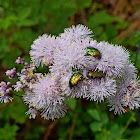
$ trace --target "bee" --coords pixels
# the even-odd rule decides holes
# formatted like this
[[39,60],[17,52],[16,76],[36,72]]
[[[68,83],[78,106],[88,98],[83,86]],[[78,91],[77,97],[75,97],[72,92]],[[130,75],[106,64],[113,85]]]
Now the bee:
[[79,71],[77,74],[76,72],[73,76],[72,74],[72,77],[71,77],[69,82],[70,86],[71,87],[75,85],[77,85],[78,81],[80,81],[83,77],[83,76]]
[[87,77],[90,78],[94,78],[92,79],[97,78],[101,78],[105,76],[105,74],[101,71],[89,71]]
[[101,59],[101,54],[98,49],[96,49],[92,47],[88,47],[86,48],[87,54],[88,55],[90,55],[99,59]]

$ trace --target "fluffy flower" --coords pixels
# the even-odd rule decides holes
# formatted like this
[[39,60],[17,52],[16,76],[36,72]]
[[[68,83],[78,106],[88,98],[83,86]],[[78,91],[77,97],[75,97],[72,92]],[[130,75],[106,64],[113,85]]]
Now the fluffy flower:
[[[125,84],[125,81],[128,81],[129,78],[129,80],[132,79],[136,79],[137,75],[136,76],[137,71],[134,65],[129,61],[128,61],[125,66],[124,70],[122,71],[120,72],[122,72],[122,76],[121,77],[123,78],[121,78]],[[119,81],[119,80],[118,79],[118,81]]]
[[125,93],[124,92],[124,97],[123,102],[124,100],[125,105],[129,106],[130,109],[134,109],[134,107],[138,108],[140,105],[139,106],[140,102],[140,81],[136,79],[134,80],[127,80],[127,82],[125,82],[125,88],[123,88],[123,90]]
[[19,64],[23,64],[25,59],[20,57],[19,56],[15,62],[16,63],[19,65]]
[[29,108],[29,109],[25,114],[29,115],[27,114],[31,115],[29,117],[31,120],[31,118],[35,119],[37,112],[37,110],[33,108]]
[[[99,102],[97,101],[101,102],[105,98],[107,98],[112,95],[115,95],[116,91],[116,83],[114,79],[106,77],[99,78],[99,77],[92,78],[88,78],[87,76],[87,72],[83,71],[79,72],[82,74],[81,80],[80,78],[79,80],[75,85],[71,86],[70,85],[70,80],[73,75],[78,72],[78,71],[76,72],[65,72],[61,75],[61,79],[60,80],[63,92],[64,95],[70,97],[75,98],[73,97],[79,98],[83,97],[84,98],[90,99]],[[84,76],[84,72],[85,74]]]
[[1,92],[0,95],[0,102],[2,103],[6,103],[13,100],[13,98],[8,95],[1,95]]
[[22,89],[25,85],[19,81],[15,83],[17,84],[15,85],[13,85],[15,91],[17,91],[17,92],[22,90]]
[[71,87],[70,86],[70,80],[73,74],[77,73],[75,72],[70,72],[66,71],[68,72],[63,72],[63,74],[61,76],[60,82],[62,87],[63,95],[65,95],[67,97],[73,97],[71,98],[77,97],[78,98],[83,96],[83,93],[81,92],[82,90],[82,84],[81,86],[82,81],[79,81],[75,86]]
[[66,113],[66,105],[64,101],[59,101],[61,102],[50,102],[48,105],[47,104],[43,110],[40,111],[42,111],[41,116],[46,119],[50,119],[55,120],[53,119],[63,117]]
[[87,81],[83,81],[89,83],[90,83],[89,88],[89,93],[87,94],[87,98],[91,100],[98,101],[96,102],[100,101],[98,102],[104,101],[104,98],[107,98],[111,96],[115,95],[116,91],[116,82],[115,80],[111,78],[106,77],[104,78],[100,78],[102,79],[96,78],[91,80],[91,79]]
[[59,49],[55,52],[54,57],[54,62],[52,67],[51,65],[51,70],[52,72],[61,71],[59,72],[64,71],[72,71],[72,68],[79,69],[85,68],[84,67],[84,55],[86,54],[86,50],[81,49],[76,43],[72,43],[71,45],[68,45],[64,43],[65,44],[61,44],[61,49]]
[[37,39],[36,39],[31,47],[30,55],[33,62],[36,66],[39,66],[41,62],[42,67],[44,65],[48,65],[47,66],[51,64],[53,61],[53,55],[54,51],[56,48],[56,41],[55,36],[52,36],[52,37],[46,34],[45,34],[41,36]]
[[60,37],[65,40],[72,41],[74,41],[78,39],[92,39],[90,38],[94,35],[89,35],[92,34],[92,31],[85,26],[80,24],[76,26],[73,25],[71,28],[66,28],[64,31],[64,33],[60,34]]
[[136,79],[131,80],[128,78],[127,80],[123,81],[122,79],[116,82],[118,83],[117,87],[117,91],[115,95],[116,96],[111,96],[109,99],[108,97],[110,105],[108,105],[112,107],[111,108],[110,110],[114,110],[115,115],[117,113],[121,114],[119,113],[124,113],[126,112],[125,107],[128,107],[133,110],[136,106],[137,109],[140,105],[140,81]]
[[10,82],[7,83],[2,81],[0,84],[0,102],[3,103],[3,102],[6,103],[10,101],[12,101],[13,98],[7,94],[13,89],[9,87],[10,83]]
[[90,41],[87,39],[83,39],[82,41],[78,40],[75,41],[75,43],[78,47],[79,45],[79,51],[81,49],[85,51],[85,53],[83,57],[84,61],[83,59],[83,64],[86,69],[92,70],[96,69],[97,66],[100,61],[100,59],[90,55],[87,55],[87,49],[88,47],[95,48],[96,49],[98,44],[96,40],[92,41],[94,40],[90,40]]
[[129,55],[128,51],[121,46],[119,46],[115,45],[115,46],[110,44],[106,42],[101,42],[97,45],[97,49],[101,52],[102,56],[101,57],[103,58],[101,58],[97,67],[98,70],[99,68],[99,70],[104,72],[107,73],[108,76],[116,76],[120,77],[122,75],[122,71],[124,71],[126,65],[129,58]]
[[114,95],[116,96],[112,96],[108,98],[109,103],[108,107],[109,105],[111,107],[109,111],[115,110],[114,111],[115,116],[117,113],[120,114],[127,112],[126,111],[125,107],[127,106],[124,106],[124,102],[122,101],[123,95],[119,94]]
[[[83,25],[77,25],[70,28],[65,29],[64,32],[57,37],[45,34],[36,39],[31,47],[30,55],[33,63],[38,67],[41,64],[42,65],[48,66],[49,70],[48,74],[44,76],[38,73],[34,73],[35,69],[36,69],[34,65],[30,65],[25,61],[24,67],[21,71],[21,73],[16,73],[16,68],[7,71],[6,74],[9,78],[13,79],[18,75],[19,80],[14,87],[16,91],[25,90],[25,95],[23,95],[24,102],[29,106],[29,110],[25,113],[30,115],[30,118],[35,118],[37,112],[39,112],[43,118],[48,119],[53,119],[58,118],[64,116],[66,112],[65,98],[85,98],[99,102],[103,101],[106,99],[108,99],[110,110],[114,110],[115,114],[125,113],[126,112],[125,108],[128,107],[131,109],[138,108],[140,105],[140,81],[136,77],[136,70],[133,64],[129,60],[129,54],[127,50],[121,46],[110,44],[106,42],[102,42],[98,43],[94,40],[91,39],[92,35],[91,36],[92,31]],[[0,102],[7,102],[12,99],[8,94],[11,90],[5,82],[1,82],[0,85]],[[24,60],[19,57],[16,61],[17,64],[23,64]]]
[[6,74],[9,78],[10,79],[15,79],[16,77],[15,78],[16,74],[16,68],[12,68],[14,69],[8,70],[7,69]]
[[24,99],[25,103],[29,105],[29,107],[33,107],[41,112],[42,117],[46,118],[47,119],[51,119],[58,118],[64,115],[66,111],[66,109],[64,101],[64,97],[62,97],[62,94],[60,86],[59,88],[58,80],[57,78],[52,76],[52,75],[49,74],[39,79],[39,81],[34,84],[33,85],[33,90],[29,91],[25,96],[24,94]]

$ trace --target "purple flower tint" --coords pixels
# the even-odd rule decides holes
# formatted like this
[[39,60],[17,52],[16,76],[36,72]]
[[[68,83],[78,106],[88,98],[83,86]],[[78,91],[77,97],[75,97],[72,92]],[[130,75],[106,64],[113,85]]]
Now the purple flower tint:
[[84,50],[83,63],[84,67],[87,69],[92,69],[92,70],[96,69],[97,66],[100,61],[101,60],[97,58],[89,55],[87,55],[87,47],[90,47],[97,48],[98,43],[97,42],[97,41],[90,40],[90,41],[86,39],[87,40],[81,40],[83,41],[77,40],[73,43],[78,47],[79,51],[82,50]]
[[122,74],[124,70],[125,66],[126,66],[129,59],[129,54],[127,50],[121,46],[113,45],[106,42],[100,42],[96,47],[95,45],[96,49],[98,49],[100,51],[102,56],[98,64],[97,69],[99,69],[99,70],[104,72],[109,76],[116,76],[121,77]]
[[24,67],[21,71],[21,73],[18,72],[17,75],[19,80],[16,84],[16,85],[13,86],[17,92],[22,90],[23,88],[27,88],[27,87],[31,89],[32,88],[32,84],[40,77],[40,74],[34,74],[35,69],[36,70],[35,66],[31,64],[29,67],[29,64],[26,62],[25,61]]
[[108,105],[112,107],[108,110],[110,111],[114,110],[114,113],[115,115],[118,114],[126,113],[127,112],[125,108],[125,106],[123,106],[121,101],[119,99],[121,98],[117,97],[119,98],[115,97],[117,98],[112,98],[114,99],[110,101],[110,105]]
[[129,61],[125,64],[127,65],[125,66],[123,71],[122,72],[122,76],[120,76],[124,78],[122,79],[125,84],[125,81],[128,81],[129,78],[130,80],[129,79],[129,83],[131,80],[132,79],[136,79],[137,75],[136,76],[137,71],[134,65]]
[[94,36],[90,34],[92,34],[92,31],[87,27],[83,25],[80,24],[76,26],[73,25],[71,28],[66,28],[64,31],[64,33],[60,34],[61,39],[68,40],[68,41],[72,41],[84,39],[90,39],[90,41],[92,36]]
[[20,73],[18,72],[15,74],[18,76],[20,76]]
[[29,66],[28,62],[25,62],[24,65],[24,69],[28,69],[29,67]]
[[57,118],[63,117],[66,113],[66,105],[64,101],[60,102],[62,103],[52,103],[52,101],[49,105],[45,106],[45,108],[40,111],[42,111],[41,116],[45,119],[52,119],[53,120]]
[[63,93],[66,96],[73,98],[81,98],[81,97],[85,98],[99,102],[104,101],[104,99],[109,97],[110,96],[115,95],[116,91],[116,81],[112,78],[107,77],[97,78],[99,77],[92,78],[88,78],[86,73],[84,77],[84,70],[83,73],[81,72],[83,74],[83,78],[77,82],[77,84],[71,87],[70,84],[70,79],[71,77],[75,72],[72,73],[68,72],[63,73],[63,74],[60,79]]
[[25,62],[25,66],[29,66],[28,62]]
[[8,88],[7,90],[6,88],[6,93],[8,93],[12,91],[12,88]]
[[115,115],[116,113],[121,114],[119,113],[124,113],[127,111],[123,108],[128,107],[133,110],[135,108],[133,107],[138,108],[140,105],[140,81],[136,79],[132,79],[132,81],[129,77],[128,79],[125,79],[125,81],[121,79],[118,79],[117,84],[118,84],[117,87],[117,91],[115,95],[116,96],[112,96],[108,98],[110,100],[108,100],[110,105],[108,106],[111,106],[111,110],[114,110]]
[[6,83],[2,81],[0,84],[0,102],[3,103],[3,102],[6,103],[10,101],[12,101],[13,98],[8,95],[8,93],[9,93],[13,90],[11,89],[13,88],[9,87],[10,83],[9,81],[6,85]]
[[127,104],[128,105],[130,109],[134,109],[134,107],[138,108],[140,105],[140,81],[136,79],[134,80],[129,81],[131,82],[126,82],[127,87],[125,92],[124,99],[123,99],[126,105]]
[[58,83],[57,84],[58,79],[55,77],[49,74],[41,78],[34,84],[33,85],[33,89],[25,94],[24,97],[24,99],[25,103],[29,105],[29,107],[33,107],[41,112],[42,117],[46,118],[47,119],[51,119],[58,118],[64,115],[66,111],[66,109],[64,101],[64,97],[63,97],[61,89]]
[[31,64],[30,67],[34,72],[36,69],[35,65]]
[[15,62],[16,63],[19,65],[19,64],[23,64],[25,59],[20,57],[19,56]]
[[106,77],[107,78],[95,79],[91,80],[91,79],[88,81],[83,81],[91,84],[89,84],[89,88],[88,90],[90,93],[86,95],[87,98],[91,100],[93,100],[99,102],[104,101],[104,99],[110,97],[110,96],[114,96],[116,92],[116,81],[114,79]]
[[21,70],[21,74],[27,75],[28,74],[27,69],[24,68]]
[[30,55],[33,63],[38,67],[40,64],[41,62],[41,66],[46,65],[46,66],[50,65],[53,61],[53,56],[55,48],[56,50],[57,42],[55,36],[52,36],[52,37],[46,34],[45,34],[41,36],[37,39],[36,39],[31,47]]
[[15,91],[17,91],[17,92],[22,90],[25,86],[25,84],[24,84],[20,81],[16,82],[16,85],[13,85]]
[[16,77],[15,78],[16,74],[16,68],[12,68],[14,69],[8,70],[7,69],[6,74],[9,78],[10,79],[15,79]]
[[31,120],[31,118],[35,119],[37,112],[37,110],[31,107],[29,109],[25,114],[29,115],[27,114],[31,115],[29,117]]
[[[21,71],[21,73],[16,72],[16,68],[11,69],[6,71],[6,75],[11,79],[15,78],[16,73],[17,74],[19,81],[13,86],[16,91],[24,90],[25,94],[23,97],[24,102],[29,106],[29,110],[25,113],[30,115],[29,118],[35,118],[37,112],[39,112],[42,117],[46,119],[53,119],[58,118],[64,116],[66,112],[66,107],[65,98],[84,98],[88,99],[92,101],[100,102],[106,99],[109,101],[110,110],[114,110],[115,114],[125,113],[126,112],[125,108],[128,107],[132,109],[140,107],[140,82],[137,78],[136,73],[136,69],[133,64],[129,60],[129,53],[124,47],[117,45],[110,44],[107,42],[97,42],[96,40],[92,40],[91,36],[92,31],[83,25],[77,25],[70,28],[65,29],[64,32],[57,37],[45,34],[36,39],[31,47],[30,55],[32,61],[30,65],[20,57],[17,58],[16,63],[19,64],[23,64],[24,62],[24,67]],[[9,88],[10,83],[1,82],[0,89],[0,102],[6,102],[13,99],[7,94],[13,89]],[[48,74],[43,76],[43,74],[39,73],[34,73],[36,69],[40,64],[42,65],[48,66],[49,70]]]
[[64,41],[61,45],[61,49],[59,49],[55,52],[54,57],[54,61],[53,66],[50,66],[52,72],[63,71],[72,71],[72,68],[81,69],[83,69],[85,64],[84,57],[85,53],[86,55],[86,50],[82,49],[81,50],[79,45],[75,43],[71,43],[71,45],[64,44],[66,43]]

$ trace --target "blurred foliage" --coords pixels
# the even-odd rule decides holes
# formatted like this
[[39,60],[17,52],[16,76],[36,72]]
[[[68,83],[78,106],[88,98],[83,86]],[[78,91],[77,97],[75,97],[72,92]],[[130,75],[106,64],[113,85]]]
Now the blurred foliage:
[[[8,69],[10,69],[15,66],[15,61],[18,56],[24,57],[29,63],[29,54],[30,46],[37,37],[45,33],[57,35],[63,31],[63,29],[73,25],[84,24],[93,30],[94,38],[98,41],[107,41],[110,43],[116,43],[125,46],[130,52],[130,58],[133,63],[135,60],[137,47],[140,41],[140,33],[137,26],[140,25],[140,16],[139,11],[140,5],[139,0],[129,2],[129,0],[123,0],[119,1],[115,0],[54,0],[0,0],[0,64],[1,68],[0,73],[0,81],[5,79],[4,72]],[[0,104],[0,140],[13,140],[15,139],[36,140],[44,138],[64,140],[70,139],[79,139],[88,140],[92,139],[99,140],[136,140],[140,139],[140,118],[140,110],[131,111],[127,109],[127,113],[120,115],[114,115],[113,112],[109,112],[106,102],[100,104],[81,99],[72,99],[68,101],[68,112],[66,116],[54,122],[41,119],[39,115],[36,120],[29,120],[25,114],[27,107],[23,103],[20,97],[15,96],[14,102],[7,104]],[[136,64],[137,69],[140,69],[140,53],[139,51]],[[45,68],[39,69],[44,71]]]

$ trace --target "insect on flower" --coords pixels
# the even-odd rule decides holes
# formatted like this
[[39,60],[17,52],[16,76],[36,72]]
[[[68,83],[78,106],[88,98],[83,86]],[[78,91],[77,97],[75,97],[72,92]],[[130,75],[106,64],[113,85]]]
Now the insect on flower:
[[[137,77],[136,72],[137,72],[135,66],[129,60],[129,53],[124,47],[119,45],[109,44],[108,42],[102,41],[98,43],[97,41],[92,39],[92,31],[83,25],[76,25],[78,26],[73,26],[64,30],[64,33],[59,34],[59,36],[54,36],[46,34],[40,36],[35,40],[31,46],[30,55],[32,60],[29,65],[28,61],[26,63],[24,58],[19,57],[15,62],[17,65],[24,64],[23,68],[19,71],[17,70],[20,68],[14,68],[6,71],[6,75],[11,79],[17,79],[14,85],[11,85],[10,82],[0,82],[0,103],[6,103],[13,100],[11,94],[13,89],[18,92],[22,90],[26,93],[22,95],[25,104],[29,106],[29,110],[25,113],[30,115],[29,119],[30,118],[35,118],[37,113],[41,115],[44,119],[54,119],[62,117],[66,114],[67,107],[66,106],[66,100],[72,98],[84,98],[89,99],[92,101],[101,102],[107,100],[110,107],[110,111],[114,109],[114,114],[118,113],[118,114],[126,112],[128,107],[132,109],[140,107],[140,81]],[[47,72],[41,73],[36,73],[36,67],[41,66],[47,66]]]
[[80,81],[82,79],[83,75],[79,72],[73,75],[71,76],[73,77],[71,77],[69,82],[70,86],[71,87],[77,84],[79,80]]
[[86,48],[87,54],[88,55],[92,55],[90,56],[97,57],[99,59],[101,59],[101,54],[98,49],[96,49],[92,47],[88,47]]
[[89,71],[87,77],[90,78],[101,78],[105,76],[105,74],[101,71]]

